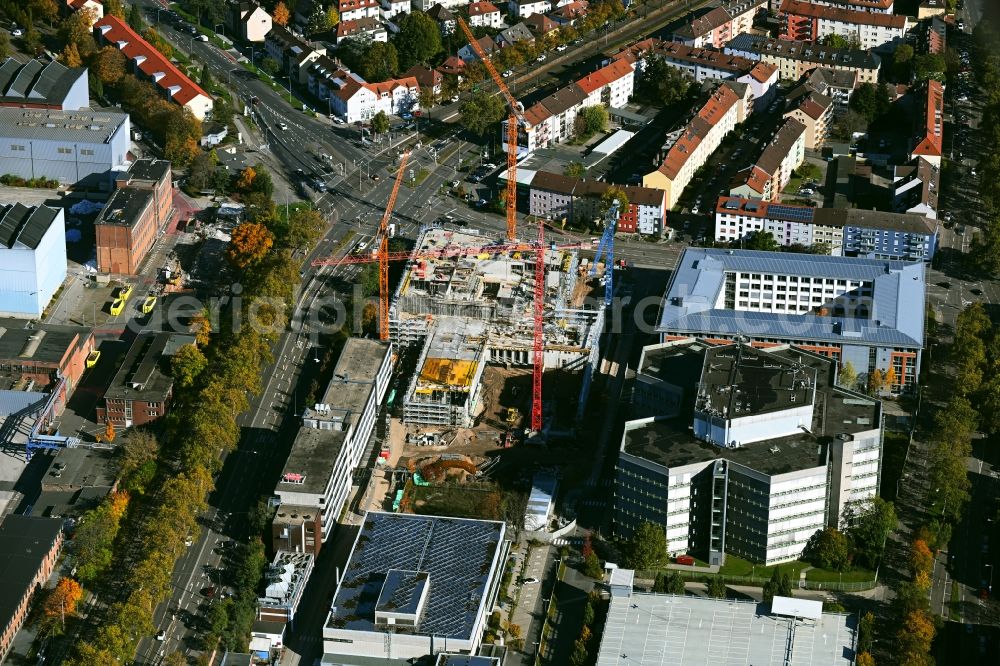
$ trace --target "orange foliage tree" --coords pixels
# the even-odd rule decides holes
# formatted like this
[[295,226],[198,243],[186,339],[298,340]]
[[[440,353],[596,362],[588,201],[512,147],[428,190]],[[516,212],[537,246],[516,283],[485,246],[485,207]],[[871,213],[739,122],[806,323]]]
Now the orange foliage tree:
[[246,269],[261,262],[273,246],[274,236],[264,225],[248,222],[239,225],[233,230],[231,239],[227,252],[227,258],[232,265],[240,269]]
[[922,539],[917,539],[911,544],[910,561],[910,565],[915,576],[921,572],[930,572],[933,567],[933,555],[926,541]]
[[907,613],[900,628],[897,633],[897,641],[904,655],[928,655],[935,635],[935,624],[926,611],[918,609]]
[[210,335],[212,331],[211,322],[206,314],[203,312],[194,316],[191,321],[191,325],[196,337],[196,342],[199,347],[204,347],[208,345],[210,339]]
[[236,183],[236,190],[243,192],[249,192],[251,189],[256,176],[256,171],[250,166],[246,166],[240,173]]
[[74,614],[83,593],[81,585],[75,580],[71,578],[63,577],[53,589],[47,595],[41,609],[40,628],[42,634],[58,634],[62,632],[65,625],[64,621],[66,617]]
[[116,436],[116,432],[113,424],[109,419],[106,423],[106,426],[103,437],[104,441],[109,443],[113,442]]
[[279,1],[275,6],[272,14],[273,22],[286,27],[290,18],[290,13],[288,8],[283,1]]
[[862,652],[857,655],[855,666],[875,666],[875,661],[870,652]]

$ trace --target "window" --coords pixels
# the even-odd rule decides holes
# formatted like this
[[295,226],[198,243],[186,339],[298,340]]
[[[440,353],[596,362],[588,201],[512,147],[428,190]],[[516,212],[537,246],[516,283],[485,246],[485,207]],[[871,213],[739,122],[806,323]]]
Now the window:
[[72,154],[72,149],[67,147],[58,147],[56,151],[60,154]]
[[11,150],[17,152],[24,152],[25,150],[25,146],[23,145],[12,144],[11,146]]
[[91,149],[81,149],[80,151],[81,155],[93,156],[95,152]]

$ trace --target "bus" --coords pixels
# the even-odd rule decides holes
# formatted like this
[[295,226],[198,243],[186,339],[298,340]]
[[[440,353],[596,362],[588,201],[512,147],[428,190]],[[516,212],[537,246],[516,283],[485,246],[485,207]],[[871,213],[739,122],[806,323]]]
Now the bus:
[[143,314],[149,314],[154,308],[157,301],[157,297],[153,295],[150,295],[146,297],[141,309]]
[[123,310],[125,305],[125,301],[120,298],[116,298],[112,304],[110,310],[111,316],[116,316],[120,315]]

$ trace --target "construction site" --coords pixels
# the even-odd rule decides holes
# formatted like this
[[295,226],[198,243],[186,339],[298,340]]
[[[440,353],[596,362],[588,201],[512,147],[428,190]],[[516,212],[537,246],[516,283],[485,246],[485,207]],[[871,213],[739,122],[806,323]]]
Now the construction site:
[[[585,259],[582,263],[575,249],[548,247],[542,254],[533,248],[522,252],[490,251],[496,240],[479,234],[435,227],[422,231],[389,308],[389,335],[399,349],[419,349],[415,370],[403,395],[403,420],[406,425],[472,428],[482,416],[502,414],[509,425],[516,426],[514,413],[488,404],[488,397],[505,394],[504,381],[523,382],[524,390],[507,389],[505,393],[531,400],[531,372],[534,362],[536,255],[541,254],[544,262],[543,363],[545,371],[559,370],[577,379],[571,418],[582,410],[599,353],[598,345],[605,312],[587,299],[591,292]],[[543,395],[543,431],[568,428],[569,423],[554,423],[553,415],[562,412]]]

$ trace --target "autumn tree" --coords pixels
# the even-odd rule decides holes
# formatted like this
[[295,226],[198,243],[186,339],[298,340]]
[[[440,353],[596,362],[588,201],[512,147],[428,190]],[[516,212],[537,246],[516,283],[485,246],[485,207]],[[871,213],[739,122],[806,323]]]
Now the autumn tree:
[[114,442],[116,436],[116,432],[112,421],[109,418],[106,422],[106,426],[103,435],[104,441],[110,443]]
[[44,20],[51,25],[58,18],[59,12],[59,4],[54,0],[28,0],[27,5],[32,14],[33,18]]
[[82,66],[82,61],[77,46],[71,42],[63,50],[60,56],[61,61],[67,68],[77,68]]
[[868,374],[868,394],[873,396],[878,394],[883,389],[885,384],[883,370],[876,368]]
[[287,26],[290,18],[290,13],[288,8],[282,0],[280,0],[274,7],[272,14],[272,18],[275,23],[282,26]]
[[227,259],[235,268],[246,269],[262,261],[273,245],[274,238],[272,233],[263,225],[250,222],[246,222],[239,225],[233,230],[230,243],[227,249]]
[[209,344],[212,328],[211,321],[205,312],[201,312],[192,317],[190,324],[192,330],[195,336],[197,346],[204,348]]
[[235,187],[238,192],[250,192],[252,189],[254,180],[256,177],[256,171],[252,166],[248,166],[242,169],[236,181]]
[[868,610],[860,619],[858,626],[858,652],[869,652],[873,649],[874,642],[875,616]]
[[185,389],[193,386],[198,377],[207,367],[207,359],[198,346],[192,344],[182,346],[173,356],[170,362],[171,374],[178,384],[179,388]]
[[109,45],[102,48],[93,55],[88,63],[91,72],[105,85],[114,85],[124,77],[126,72],[126,58],[117,48]]
[[909,563],[914,575],[922,571],[932,571],[934,556],[927,543],[922,539],[916,539],[911,545],[909,557]]
[[870,652],[865,651],[858,653],[855,662],[855,666],[876,666],[875,661],[873,657]]
[[285,246],[292,249],[311,248],[321,236],[326,224],[321,213],[313,208],[298,208],[289,217],[286,232],[283,239]]
[[837,379],[837,384],[845,388],[853,390],[857,384],[857,372],[852,363],[849,361],[840,368]]
[[902,624],[896,634],[896,639],[901,659],[900,663],[926,663],[926,657],[930,652],[935,633],[935,627],[933,621],[927,612],[923,610],[914,610],[909,612],[904,616]]
[[604,571],[599,558],[592,550],[584,559],[584,565],[583,572],[586,576],[597,579],[603,579]]
[[65,618],[75,614],[76,608],[83,595],[83,590],[79,583],[72,578],[62,577],[57,584],[46,596],[42,609],[41,625],[42,633],[53,635],[62,633],[65,627]]
[[127,482],[139,486],[130,490],[143,491],[144,482],[150,481],[155,473],[157,459],[160,449],[159,442],[154,434],[146,430],[133,428],[128,433],[117,448],[119,471],[119,476]]

